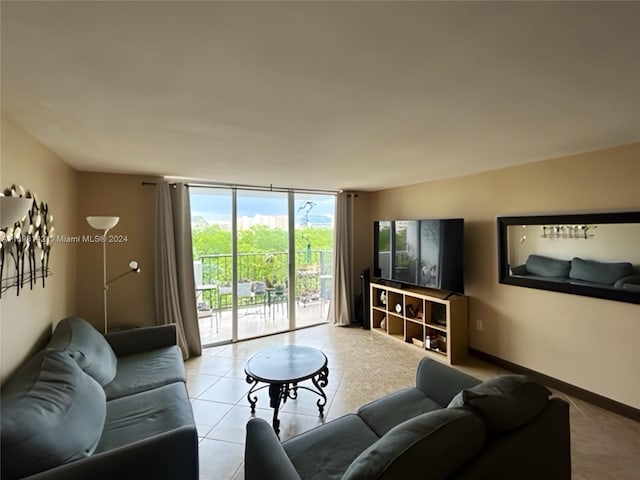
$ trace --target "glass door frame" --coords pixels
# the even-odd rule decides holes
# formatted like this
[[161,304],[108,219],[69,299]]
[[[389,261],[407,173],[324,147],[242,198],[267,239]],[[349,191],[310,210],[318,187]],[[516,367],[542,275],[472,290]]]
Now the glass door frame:
[[[288,268],[287,277],[288,289],[287,308],[289,324],[287,329],[282,331],[275,331],[269,334],[283,333],[295,330],[295,305],[296,301],[295,260],[295,223],[294,204],[295,192],[291,191],[287,191],[287,219],[288,225],[287,238],[288,236],[287,255]],[[238,191],[245,192],[251,191],[251,189],[231,188],[232,194],[231,202],[232,228],[232,311],[231,319],[232,325],[232,335],[230,341],[232,343],[257,337],[239,338],[238,317],[239,310],[238,299],[238,225],[237,211]],[[292,251],[294,262],[291,261]]]
[[[297,194],[311,193],[321,195],[335,195],[335,192],[323,191],[312,191],[289,189],[278,189],[260,188],[248,186],[226,186],[230,190],[231,196],[231,298],[231,338],[227,338],[217,341],[204,344],[203,347],[227,344],[267,335],[290,332],[296,330],[296,292],[297,288],[296,269],[296,243],[295,239],[296,225],[295,202]],[[288,227],[287,236],[287,260],[288,264],[287,273],[287,298],[288,328],[261,335],[239,338],[239,317],[238,286],[239,275],[238,254],[238,193],[251,192],[251,191],[281,193],[286,193],[287,209],[287,223]],[[209,185],[190,185],[195,188],[225,188],[225,186]],[[305,325],[301,328],[313,325]]]
[[238,240],[237,221],[237,188],[231,188],[232,196],[231,211],[232,223],[232,246],[231,250],[232,254],[232,278],[231,282],[232,292],[232,313],[231,317],[232,329],[232,335],[230,340],[232,343],[238,341],[238,251],[237,244]]
[[296,302],[296,291],[297,285],[295,275],[296,260],[295,247],[295,225],[294,202],[295,192],[289,191],[287,196],[288,202],[288,208],[287,212],[288,218],[288,272],[288,309],[289,325],[288,332],[295,330],[296,318],[296,310],[295,306]]

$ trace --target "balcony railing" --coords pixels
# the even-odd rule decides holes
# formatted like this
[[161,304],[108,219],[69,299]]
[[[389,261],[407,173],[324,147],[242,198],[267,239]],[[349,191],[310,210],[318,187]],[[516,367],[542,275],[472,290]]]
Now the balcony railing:
[[[305,303],[317,299],[328,299],[330,295],[330,282],[326,281],[331,279],[332,263],[332,250],[306,250],[296,252],[294,260],[296,276],[295,285],[297,301]],[[237,279],[239,283],[247,283],[264,282],[268,288],[275,288],[280,291],[288,289],[288,261],[289,255],[285,252],[276,252],[272,253],[245,253],[237,254],[237,266],[238,272]],[[202,265],[202,283],[206,285],[214,285],[218,287],[210,292],[207,298],[211,308],[226,309],[230,307],[231,301],[230,295],[221,293],[230,291],[232,280],[232,254],[212,254],[197,257],[195,261],[200,261]],[[238,306],[253,305],[257,302],[266,302],[266,296],[244,295],[238,294]]]

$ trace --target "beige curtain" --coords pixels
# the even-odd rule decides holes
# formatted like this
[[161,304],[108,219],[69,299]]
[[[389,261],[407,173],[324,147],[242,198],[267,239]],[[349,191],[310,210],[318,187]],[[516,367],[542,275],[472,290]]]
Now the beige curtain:
[[333,270],[334,278],[332,289],[332,300],[329,312],[329,318],[333,320],[334,324],[345,326],[350,324],[355,312],[355,301],[353,285],[354,257],[353,204],[356,194],[341,192],[336,196],[335,219],[334,248]]
[[175,323],[177,327],[178,344],[182,351],[184,359],[194,356],[201,356],[202,350],[197,314],[194,279],[191,231],[189,194],[187,185],[181,183],[170,184],[164,181],[157,184],[156,201],[156,241],[155,258],[156,274],[155,283],[156,313],[159,325]]

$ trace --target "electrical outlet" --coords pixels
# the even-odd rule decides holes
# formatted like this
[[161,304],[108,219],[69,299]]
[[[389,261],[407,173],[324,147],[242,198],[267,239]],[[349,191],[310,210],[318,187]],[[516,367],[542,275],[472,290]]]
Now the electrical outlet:
[[483,321],[478,319],[477,321],[476,319],[476,329],[479,331],[483,331]]

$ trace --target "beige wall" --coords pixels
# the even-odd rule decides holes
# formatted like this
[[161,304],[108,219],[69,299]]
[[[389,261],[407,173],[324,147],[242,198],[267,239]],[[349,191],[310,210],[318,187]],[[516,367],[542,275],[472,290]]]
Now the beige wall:
[[[32,291],[27,286],[17,297],[15,288],[4,292],[0,304],[0,377],[3,381],[32,353],[48,340],[53,325],[66,316],[74,313],[76,298],[76,244],[57,243],[51,248],[50,267],[52,274],[46,281],[44,289],[40,282]],[[50,211],[54,216],[55,235],[72,235],[76,233],[78,179],[75,171],[27,134],[3,116],[1,125],[0,186],[4,188],[15,183],[36,193],[41,201],[48,203]]]
[[[138,274],[129,274],[110,285],[108,292],[108,317],[109,331],[131,325],[155,325],[154,280],[154,258],[155,186],[142,186],[142,181],[150,178],[136,176],[79,172],[79,183],[78,228],[81,235],[97,235],[101,233],[88,226],[86,216],[97,215],[120,216],[119,223],[107,234],[107,279],[111,279],[128,270],[128,263],[132,260],[138,261],[142,271]],[[82,242],[78,248],[78,266],[77,313],[103,331],[102,264],[103,260],[101,243]]]
[[[640,409],[640,383],[635,381],[640,360],[640,306],[631,304],[499,284],[497,280],[497,245],[496,216],[541,213],[591,212],[639,209],[640,203],[639,174],[640,143],[631,145],[508,168],[489,172],[372,193],[372,220],[395,218],[463,217],[465,221],[465,288],[470,300],[470,339],[471,347],[559,379],[631,406]],[[475,328],[478,320],[483,322],[483,332]]]

